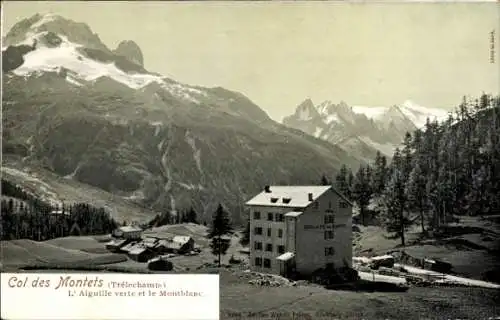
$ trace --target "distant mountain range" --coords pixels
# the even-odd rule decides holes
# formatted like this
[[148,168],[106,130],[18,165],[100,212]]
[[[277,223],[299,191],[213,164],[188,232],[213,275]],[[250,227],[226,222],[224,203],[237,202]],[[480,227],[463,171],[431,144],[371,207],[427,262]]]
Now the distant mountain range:
[[209,219],[219,201],[230,209],[237,223],[243,219],[242,203],[268,184],[308,184],[319,181],[322,174],[334,175],[343,163],[357,167],[363,161],[336,146],[271,120],[265,112],[244,95],[220,87],[208,88],[183,84],[145,69],[145,60],[139,46],[132,41],[124,41],[114,50],[108,48],[88,26],[56,15],[37,14],[14,25],[2,40],[3,76],[3,155],[26,168],[44,167],[67,181],[77,181],[103,190],[156,211],[175,210],[193,205],[202,219]]
[[377,149],[387,156],[392,156],[394,149],[400,145],[406,132],[412,132],[417,128],[422,128],[425,124],[427,119],[445,120],[449,112],[443,109],[422,107],[408,100],[401,104],[388,107],[350,106],[344,102],[336,104],[330,101],[325,101],[319,104],[315,105],[311,99],[307,99],[297,106],[295,113],[283,119],[283,124],[300,130],[311,135],[329,142],[342,148],[352,155],[368,160],[372,160]]

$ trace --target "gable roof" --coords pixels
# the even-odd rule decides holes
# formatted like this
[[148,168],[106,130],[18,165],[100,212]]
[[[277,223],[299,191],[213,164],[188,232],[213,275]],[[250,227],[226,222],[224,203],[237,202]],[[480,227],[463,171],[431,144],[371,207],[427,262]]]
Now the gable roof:
[[[247,202],[246,205],[254,205],[284,207],[296,207],[303,208],[308,206],[311,202],[308,195],[312,193],[312,200],[315,201],[320,196],[328,190],[331,186],[269,186],[269,192],[263,191]],[[283,201],[284,198],[290,200],[286,202]]]
[[[331,186],[269,186],[269,192],[263,191],[245,203],[246,205],[253,206],[272,206],[279,207],[302,208],[306,207],[316,200],[327,191],[331,189],[339,195],[340,197],[351,205],[352,203]],[[312,201],[309,201],[309,194],[312,194]]]
[[177,235],[173,237],[172,241],[180,244],[183,245],[189,242],[192,238],[188,236],[179,236]]
[[144,231],[141,228],[132,226],[122,226],[118,228],[119,231],[124,232],[133,232]]

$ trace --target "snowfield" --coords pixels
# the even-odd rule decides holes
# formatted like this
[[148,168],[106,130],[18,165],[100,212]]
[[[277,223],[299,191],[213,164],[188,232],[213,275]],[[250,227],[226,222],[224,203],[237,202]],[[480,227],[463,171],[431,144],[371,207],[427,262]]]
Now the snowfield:
[[[164,89],[179,98],[197,104],[201,102],[196,98],[202,96],[207,96],[206,92],[199,89],[182,84],[164,80],[162,76],[144,73],[127,73],[118,68],[114,62],[108,63],[99,62],[89,58],[84,55],[78,50],[82,45],[71,42],[65,36],[57,35],[62,39],[62,43],[57,47],[47,47],[38,42],[36,50],[30,52],[24,55],[24,63],[12,72],[19,76],[26,76],[43,72],[60,72],[63,68],[69,70],[66,80],[73,85],[78,86],[82,86],[84,82],[91,82],[103,77],[108,77],[133,89],[139,89],[143,88],[149,84],[156,82]],[[47,32],[43,32],[36,34],[30,32],[28,37],[19,44],[24,44],[33,45],[35,39],[44,35]]]

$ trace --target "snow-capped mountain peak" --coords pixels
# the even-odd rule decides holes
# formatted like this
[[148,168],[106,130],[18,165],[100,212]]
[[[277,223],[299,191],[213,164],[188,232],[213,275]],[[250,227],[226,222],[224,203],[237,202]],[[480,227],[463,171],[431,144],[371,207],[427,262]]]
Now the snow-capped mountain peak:
[[400,106],[402,111],[405,115],[407,117],[419,128],[424,126],[428,117],[430,121],[436,120],[441,121],[447,118],[448,112],[443,109],[423,107],[409,100],[405,100]]
[[70,20],[58,15],[50,13],[45,14],[36,14],[29,18],[23,20],[14,25],[5,36],[5,43],[1,46],[24,45],[33,45],[33,41],[41,34],[48,32],[66,37],[71,43],[82,45],[86,47],[101,50],[108,52],[109,50],[96,33],[95,35],[87,24]]
[[[67,82],[75,86],[91,85],[96,81],[108,78],[132,89],[140,89],[154,82],[174,96],[190,103],[199,104],[199,99],[207,95],[204,90],[172,81],[167,80],[163,76],[149,72],[140,63],[120,52],[116,53],[109,50],[91,30],[86,24],[75,22],[53,14],[37,14],[14,25],[5,37],[5,41],[8,46],[2,52],[4,61],[3,72],[11,71],[14,75],[27,77],[45,72],[51,72],[65,75]],[[134,48],[136,52],[140,54],[140,49]]]
[[[296,113],[283,119],[284,124],[301,130],[318,138],[326,140],[345,148],[350,152],[356,152],[355,145],[359,145],[359,149],[368,149],[379,150],[391,157],[395,146],[399,146],[406,132],[410,132],[425,125],[427,118],[431,119],[444,120],[447,115],[446,110],[423,107],[409,100],[390,106],[377,107],[363,106],[350,106],[342,101],[338,105],[329,100],[324,101],[315,106],[309,98],[297,107]],[[307,117],[304,113],[307,105]]]

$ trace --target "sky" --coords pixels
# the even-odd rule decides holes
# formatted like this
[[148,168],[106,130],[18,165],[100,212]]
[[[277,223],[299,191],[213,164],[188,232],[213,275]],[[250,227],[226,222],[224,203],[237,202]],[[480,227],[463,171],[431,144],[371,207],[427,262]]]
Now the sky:
[[[321,2],[148,2],[144,1],[132,2],[59,2],[3,1],[3,31],[4,35],[16,22],[38,13],[55,13],[78,22],[86,22],[108,47],[114,49],[121,40],[133,40],[142,48],[146,69],[163,74],[183,83],[212,87],[219,86],[243,93],[278,121],[294,112],[297,105],[307,98],[311,98],[316,104],[326,100],[364,106],[389,106],[409,100],[422,106],[448,108],[457,106],[464,95],[477,96],[483,92],[498,93],[500,89],[499,39],[500,7],[496,2],[474,3]],[[491,31],[494,31],[495,63],[490,62]]]

